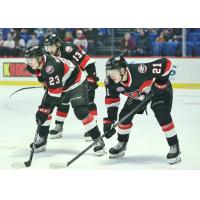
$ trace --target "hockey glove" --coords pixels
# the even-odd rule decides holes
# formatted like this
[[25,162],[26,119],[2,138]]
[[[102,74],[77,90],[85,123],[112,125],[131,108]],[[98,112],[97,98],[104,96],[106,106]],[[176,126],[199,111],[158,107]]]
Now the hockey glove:
[[44,82],[44,79],[41,73],[41,70],[39,69],[38,68],[35,72],[35,74],[39,82],[42,83]]
[[107,139],[111,137],[116,133],[116,129],[114,127],[113,129],[114,123],[115,122],[107,118],[104,118],[103,121],[103,129],[105,136]]
[[26,68],[27,71],[33,75],[37,72],[29,65],[27,65]]
[[168,82],[160,83],[154,82],[154,83],[151,88],[151,91],[155,94],[161,94],[166,91],[168,84]]
[[39,108],[36,114],[36,121],[38,125],[39,121],[40,121],[42,125],[48,118],[49,112],[50,114],[50,109],[43,107],[39,107]]
[[99,80],[100,79],[96,76],[88,76],[87,78],[89,91],[91,89],[93,89],[93,90],[98,88],[98,84],[97,83]]

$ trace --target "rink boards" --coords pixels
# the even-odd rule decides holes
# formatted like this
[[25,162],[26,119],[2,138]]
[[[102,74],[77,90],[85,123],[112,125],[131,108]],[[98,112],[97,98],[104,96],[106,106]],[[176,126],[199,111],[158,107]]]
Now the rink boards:
[[[173,64],[173,68],[170,77],[174,88],[200,89],[200,58],[170,58]],[[31,86],[40,85],[35,77],[25,70],[25,58],[0,58],[0,85],[24,85]],[[108,58],[109,57],[96,57],[96,65],[97,73],[100,79],[99,86],[104,86],[103,82],[105,78],[105,64]],[[128,63],[143,63],[150,62],[160,57],[145,57],[140,58],[130,57],[126,59]]]

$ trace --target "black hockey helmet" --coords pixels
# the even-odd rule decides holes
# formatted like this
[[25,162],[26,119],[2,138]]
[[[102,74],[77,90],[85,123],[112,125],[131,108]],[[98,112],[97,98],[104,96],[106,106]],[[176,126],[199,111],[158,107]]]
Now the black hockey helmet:
[[48,33],[45,39],[44,43],[47,47],[49,45],[56,44],[57,42],[61,42],[60,38],[54,33]]
[[40,45],[36,45],[31,47],[30,47],[25,50],[25,56],[26,58],[33,57],[38,57],[43,55],[44,54],[43,47]]
[[113,57],[109,58],[107,62],[106,63],[106,70],[112,70],[116,69],[125,68],[127,65],[126,61],[123,56],[119,56],[117,57]]

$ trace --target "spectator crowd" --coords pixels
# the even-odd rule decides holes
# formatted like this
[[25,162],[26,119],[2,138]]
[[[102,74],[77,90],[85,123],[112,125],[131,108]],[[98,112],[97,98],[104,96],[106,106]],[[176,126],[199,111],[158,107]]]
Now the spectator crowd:
[[[115,29],[107,28],[39,28],[0,28],[0,57],[24,57],[24,50],[29,47],[43,42],[46,34],[49,32],[54,32],[65,42],[71,42],[77,45],[85,51],[92,55],[101,55],[108,56],[112,54],[122,54],[126,56],[182,56],[182,28],[148,28],[150,29],[141,28],[135,29],[133,28],[128,31],[122,31],[126,29],[113,28]],[[200,56],[200,29],[196,28],[197,29],[187,29],[186,54],[188,56]],[[109,45],[113,52],[109,54],[102,52],[99,54],[98,48],[103,47],[109,47]],[[116,43],[117,38],[121,43]],[[118,32],[122,32],[121,36]]]

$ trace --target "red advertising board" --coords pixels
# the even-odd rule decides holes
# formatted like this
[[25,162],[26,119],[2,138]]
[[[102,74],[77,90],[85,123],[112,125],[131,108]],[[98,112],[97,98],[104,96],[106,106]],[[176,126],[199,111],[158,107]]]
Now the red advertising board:
[[32,73],[31,75],[26,69],[26,65],[25,63],[9,62],[4,62],[3,65],[3,76],[6,77],[32,77]]

